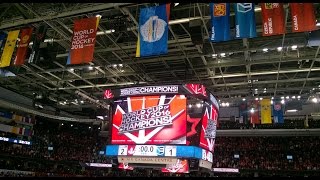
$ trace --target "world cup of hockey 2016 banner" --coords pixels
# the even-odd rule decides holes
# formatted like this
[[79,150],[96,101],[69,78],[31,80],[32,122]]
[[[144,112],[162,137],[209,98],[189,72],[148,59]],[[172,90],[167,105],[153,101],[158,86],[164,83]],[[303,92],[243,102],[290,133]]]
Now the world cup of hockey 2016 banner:
[[5,67],[10,66],[11,61],[12,57],[16,44],[16,43],[20,30],[16,30],[14,31],[10,31],[8,34],[8,35],[5,46],[3,50],[3,51],[0,62],[0,67]]
[[248,116],[247,112],[248,114],[247,106],[247,102],[244,102],[240,104],[239,111],[240,114],[239,119],[239,123],[249,124],[248,123]]
[[139,35],[137,45],[136,57],[142,57],[160,55],[168,53],[168,32],[169,12],[170,8],[167,7],[169,6],[165,4],[163,5],[141,9],[139,21]]
[[40,58],[40,45],[43,41],[44,42],[47,30],[47,27],[44,23],[37,28],[35,35],[33,39],[32,54],[31,52],[30,56],[28,60],[28,63],[32,63],[37,64],[37,63]]
[[256,29],[255,15],[254,8],[254,4],[252,3],[235,3],[235,12],[236,32],[236,38],[240,39],[241,38],[253,38],[257,36]]
[[270,124],[272,123],[271,116],[271,100],[269,99],[263,99],[263,101],[262,99],[260,103],[261,111],[261,124]]
[[262,17],[263,31],[262,35],[265,36],[269,36],[283,34],[285,33],[285,15],[283,5],[282,3],[261,3]]
[[94,48],[96,39],[97,28],[100,20],[100,18],[96,17],[90,17],[92,18],[88,18],[77,20],[75,20],[72,41],[71,49],[68,57],[67,64],[79,64],[88,63],[92,61],[93,59]]
[[273,106],[273,117],[274,123],[284,123],[283,112],[282,104],[279,102],[275,102]]
[[25,28],[27,29],[22,29],[20,35],[20,40],[16,55],[15,62],[14,60],[14,65],[16,65],[16,66],[24,64],[24,62],[26,58],[28,48],[31,38],[33,30],[33,28]]
[[230,40],[230,4],[228,3],[210,3],[211,23],[212,28],[211,35],[211,41],[215,42],[226,41]]
[[291,14],[292,24],[292,32],[300,32],[311,31],[316,30],[316,19],[314,10],[313,3],[290,3]]

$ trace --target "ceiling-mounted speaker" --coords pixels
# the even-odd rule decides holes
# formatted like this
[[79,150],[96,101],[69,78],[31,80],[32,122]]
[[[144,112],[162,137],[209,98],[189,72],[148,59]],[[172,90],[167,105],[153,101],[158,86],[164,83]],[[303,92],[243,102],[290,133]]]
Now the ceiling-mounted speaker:
[[193,43],[193,44],[198,45],[202,45],[203,43],[203,36],[201,26],[202,28],[202,23],[201,19],[197,19],[193,20],[190,20],[189,23],[189,32],[190,30],[191,39]]

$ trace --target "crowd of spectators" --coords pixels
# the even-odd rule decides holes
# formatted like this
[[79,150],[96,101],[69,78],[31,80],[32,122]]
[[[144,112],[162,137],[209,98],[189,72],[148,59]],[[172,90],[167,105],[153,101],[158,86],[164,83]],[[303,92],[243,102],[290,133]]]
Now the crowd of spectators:
[[[151,171],[135,169],[134,171],[126,171],[115,168],[103,169],[99,168],[87,167],[83,164],[92,162],[101,163],[111,163],[111,159],[99,154],[99,151],[103,151],[105,146],[109,140],[99,136],[99,126],[95,126],[87,124],[81,124],[43,120],[38,120],[34,128],[34,134],[31,139],[32,145],[23,145],[13,144],[9,142],[0,142],[0,169],[6,169],[15,170],[18,172],[11,171],[0,173],[0,176],[26,176],[20,171],[34,172],[34,173],[27,176],[126,176],[198,176],[209,176],[209,173],[199,172],[192,172],[188,174],[180,174],[162,173],[158,170]],[[256,171],[295,171],[299,172],[306,171],[320,171],[320,137],[217,137],[215,145],[214,160],[213,167],[222,168],[237,168],[241,170]],[[18,138],[11,134],[5,133],[1,133],[2,136],[7,137]],[[292,156],[292,159],[287,159],[287,156]],[[292,124],[288,120],[285,124]],[[246,175],[244,172],[239,175]]]
[[306,171],[320,171],[320,137],[219,137],[216,141],[214,156],[214,166],[216,167],[245,169],[266,170],[283,170]]

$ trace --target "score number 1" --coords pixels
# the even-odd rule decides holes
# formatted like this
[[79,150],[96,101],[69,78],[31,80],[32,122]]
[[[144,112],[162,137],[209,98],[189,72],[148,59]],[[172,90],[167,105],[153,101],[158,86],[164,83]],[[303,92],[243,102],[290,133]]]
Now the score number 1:
[[165,156],[169,156],[176,157],[176,146],[165,146]]

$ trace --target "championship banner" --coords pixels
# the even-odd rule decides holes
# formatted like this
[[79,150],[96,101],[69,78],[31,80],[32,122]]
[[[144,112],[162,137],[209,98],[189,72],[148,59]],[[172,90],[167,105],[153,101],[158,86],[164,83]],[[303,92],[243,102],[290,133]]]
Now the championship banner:
[[138,37],[136,53],[136,57],[142,57],[160,55],[168,53],[168,26],[170,10],[170,4],[166,4],[162,5],[148,8],[143,8],[140,12]]
[[200,142],[199,146],[212,152],[214,151],[215,140],[216,134],[217,125],[218,117],[218,112],[216,108],[212,105],[210,105],[204,104],[205,107],[204,112],[202,119],[202,124],[200,136]]
[[249,104],[250,110],[247,112],[249,112],[250,120],[251,124],[260,124],[259,113],[259,102],[258,100],[254,100]]
[[262,21],[263,27],[263,31],[262,35],[265,36],[270,36],[275,35],[284,34],[286,30],[285,27],[285,15],[283,5],[282,3],[262,3],[261,6]]
[[7,35],[7,34],[3,32],[0,32],[0,53],[1,51],[2,46],[6,43],[4,43]]
[[186,97],[183,95],[161,95],[157,96],[148,96],[128,97],[119,99],[113,103],[115,103],[114,107],[112,123],[112,138],[111,143],[114,144],[186,144]]
[[261,100],[260,104],[261,108],[261,124],[272,124],[271,113],[271,99],[265,99]]
[[25,28],[27,29],[22,29],[20,35],[20,40],[16,55],[14,62],[14,65],[17,66],[24,64],[27,54],[28,47],[31,40],[33,29],[34,28]]
[[236,34],[236,38],[240,39],[243,38],[253,38],[257,36],[256,29],[256,25],[254,7],[254,3],[235,3],[234,9],[235,9]]
[[283,108],[281,103],[279,102],[274,102],[273,109],[273,117],[274,123],[284,123],[283,112]]
[[20,30],[16,30],[14,31],[10,31],[8,34],[8,35],[5,46],[4,47],[0,62],[0,68],[10,66],[11,61],[12,57],[16,44],[17,40]]
[[44,42],[47,30],[47,27],[44,23],[37,28],[35,35],[33,39],[32,54],[31,52],[30,56],[28,60],[28,63],[32,63],[37,64],[37,63],[40,58],[40,45],[43,41]]
[[92,61],[93,59],[94,48],[96,39],[97,28],[100,20],[100,18],[96,17],[90,17],[92,18],[87,18],[74,21],[74,27],[72,41],[71,49],[68,57],[67,64],[79,64],[88,63]]
[[316,20],[315,13],[313,5],[313,3],[290,3],[291,14],[292,24],[292,32],[301,32],[312,31],[316,30]]
[[248,112],[247,107],[247,103],[246,101],[242,103],[241,102],[239,109],[239,115],[240,113],[239,118],[239,123],[249,124],[248,123]]
[[211,41],[216,42],[226,41],[230,40],[230,4],[228,3],[210,3],[211,23],[212,28],[211,37]]

